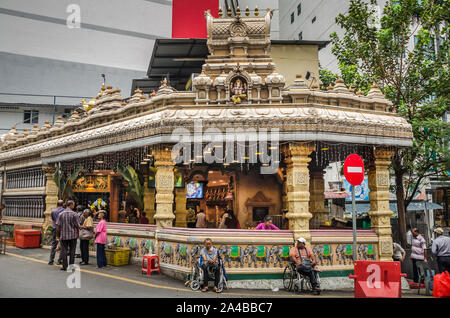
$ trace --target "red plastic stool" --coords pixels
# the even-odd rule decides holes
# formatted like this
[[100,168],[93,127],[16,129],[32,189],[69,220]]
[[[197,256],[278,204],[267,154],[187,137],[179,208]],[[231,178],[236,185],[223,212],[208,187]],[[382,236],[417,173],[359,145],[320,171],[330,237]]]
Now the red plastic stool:
[[[148,255],[144,255],[143,258],[141,272],[141,274],[145,272],[147,273],[147,276],[151,276],[151,272],[157,271],[160,275],[161,274],[160,270],[159,261],[159,256],[155,254],[152,254]],[[147,260],[147,265],[145,268],[145,260]]]

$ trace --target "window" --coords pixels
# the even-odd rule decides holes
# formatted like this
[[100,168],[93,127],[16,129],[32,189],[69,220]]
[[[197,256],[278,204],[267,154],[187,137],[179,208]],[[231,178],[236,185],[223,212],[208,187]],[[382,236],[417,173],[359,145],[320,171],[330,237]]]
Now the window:
[[313,23],[316,21],[316,17],[315,16],[312,20],[312,24]]
[[39,121],[39,111],[35,110],[24,110],[24,123],[33,124],[37,124]]
[[302,40],[303,39],[302,34],[302,33],[301,31],[298,35],[298,40]]
[[292,13],[291,16],[291,25],[294,21],[294,13]]
[[301,13],[301,4],[302,3],[298,4],[297,9],[297,15],[300,15]]

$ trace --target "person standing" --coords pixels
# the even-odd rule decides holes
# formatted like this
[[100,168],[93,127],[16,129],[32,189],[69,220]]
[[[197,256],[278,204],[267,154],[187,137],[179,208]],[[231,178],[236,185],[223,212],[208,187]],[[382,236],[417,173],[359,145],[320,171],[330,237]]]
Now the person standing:
[[400,244],[393,242],[393,260],[396,261],[403,262],[406,256],[406,251],[402,248]]
[[142,215],[139,221],[140,224],[149,224],[149,220],[146,216],[146,212],[142,212]]
[[75,252],[78,236],[79,238],[79,218],[76,212],[73,211],[75,205],[74,201],[70,200],[66,203],[67,208],[59,214],[57,221],[57,229],[56,238],[61,240],[62,258],[62,266],[61,270],[67,270],[68,265],[66,260],[69,252],[69,265],[73,265],[75,257]]
[[2,224],[3,210],[5,209],[5,205],[4,204],[0,204],[0,225]]
[[406,234],[407,247],[411,247],[412,243],[413,233],[412,235],[412,230],[410,225],[407,225],[407,228],[408,230]]
[[97,246],[97,268],[102,268],[107,266],[106,254],[105,253],[105,247],[107,235],[107,224],[105,218],[105,211],[101,210],[103,211],[99,211],[98,216],[100,221],[97,225],[97,226],[95,230],[95,242]]
[[228,210],[227,213],[229,217],[227,219],[226,217],[225,224],[226,228],[231,229],[240,229],[240,225],[238,220],[234,214],[233,210]]
[[[51,211],[51,218],[53,222],[52,247],[51,245],[50,258],[48,264],[49,265],[53,265],[57,247],[58,245],[58,241],[56,237],[57,229],[57,220],[60,213],[64,210],[63,206],[64,204],[63,200],[58,200],[57,203],[57,208]],[[62,262],[62,254],[60,251],[58,260],[58,264],[59,266]]]
[[[80,221],[79,225],[81,226],[83,224],[84,220],[83,211],[83,207],[80,205],[79,204],[76,208],[76,212],[78,216]],[[77,241],[77,243],[75,257],[76,258],[81,258],[81,243],[79,238]]]
[[189,228],[195,228],[196,226],[196,218],[195,211],[191,208],[189,208],[187,212],[186,219],[188,229]]
[[441,227],[434,229],[434,231],[438,237],[433,241],[432,246],[432,253],[437,256],[437,261],[439,273],[442,273],[446,271],[450,272],[450,237],[443,235],[444,231]]
[[93,233],[94,229],[93,224],[93,220],[91,216],[91,212],[88,208],[83,211],[83,222],[80,228],[81,229],[80,234],[80,246],[81,256],[82,262],[81,260],[80,265],[88,265],[89,263],[89,243],[91,238],[93,238]]
[[264,219],[264,222],[262,222],[255,227],[255,230],[280,230],[278,227],[272,224],[273,220],[272,217],[267,215]]
[[413,267],[413,279],[415,283],[418,283],[419,281],[417,265],[417,262],[424,261],[422,262],[427,262],[426,242],[422,235],[419,232],[417,228],[413,228],[411,231],[412,235],[411,248],[411,255],[410,257],[412,261]]
[[207,226],[206,219],[206,215],[202,209],[201,209],[197,215],[196,229],[197,228],[206,228]]

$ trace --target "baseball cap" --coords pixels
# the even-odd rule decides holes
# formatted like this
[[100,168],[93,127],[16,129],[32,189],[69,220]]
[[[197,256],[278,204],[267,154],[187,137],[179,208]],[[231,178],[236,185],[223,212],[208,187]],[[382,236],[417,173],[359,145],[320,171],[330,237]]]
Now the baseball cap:
[[297,239],[297,241],[302,243],[306,244],[306,240],[303,238],[301,237]]
[[442,228],[441,227],[437,227],[439,228],[434,229],[434,232],[439,234],[443,234],[444,232]]

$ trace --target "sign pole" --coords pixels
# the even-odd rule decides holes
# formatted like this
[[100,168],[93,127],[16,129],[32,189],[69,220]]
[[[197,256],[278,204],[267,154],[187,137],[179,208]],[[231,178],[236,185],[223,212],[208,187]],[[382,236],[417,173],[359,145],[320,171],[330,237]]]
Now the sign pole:
[[357,259],[356,250],[357,246],[357,242],[356,219],[355,198],[355,187],[356,186],[352,185],[352,215],[353,235],[353,261],[356,261]]

